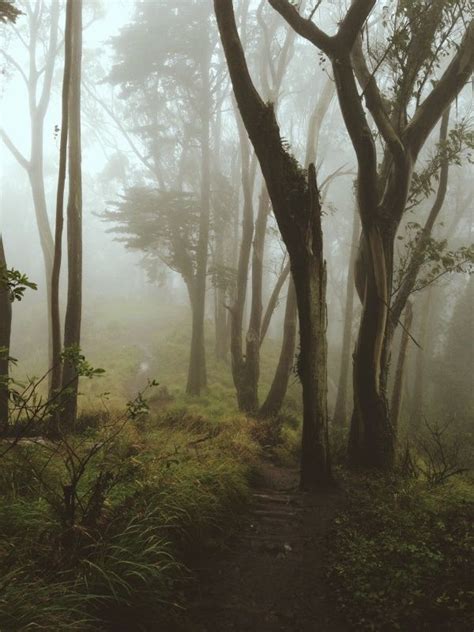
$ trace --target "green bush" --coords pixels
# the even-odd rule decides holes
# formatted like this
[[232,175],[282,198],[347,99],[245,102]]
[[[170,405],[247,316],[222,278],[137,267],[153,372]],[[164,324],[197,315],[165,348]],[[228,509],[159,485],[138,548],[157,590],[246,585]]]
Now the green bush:
[[336,517],[328,542],[327,574],[330,596],[353,629],[381,631],[400,630],[450,630],[471,632],[473,615],[471,583],[473,540],[471,528],[474,516],[474,487],[468,480],[453,479],[444,486],[432,489],[418,482],[405,483],[365,478],[349,484],[350,496],[347,509]]

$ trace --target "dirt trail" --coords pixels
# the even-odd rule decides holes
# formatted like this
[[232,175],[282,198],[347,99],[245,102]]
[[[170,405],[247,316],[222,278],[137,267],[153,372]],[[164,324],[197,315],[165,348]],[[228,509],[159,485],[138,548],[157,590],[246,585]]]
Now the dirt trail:
[[188,623],[180,630],[187,632],[342,632],[346,629],[334,621],[334,613],[330,612],[324,598],[324,577],[322,572],[323,540],[331,520],[343,500],[338,492],[314,494],[301,493],[297,487],[298,477],[297,472],[265,462],[262,466],[261,478],[254,489],[250,509],[239,535],[230,542],[228,551],[218,552],[198,562],[196,588],[191,598],[187,615]]

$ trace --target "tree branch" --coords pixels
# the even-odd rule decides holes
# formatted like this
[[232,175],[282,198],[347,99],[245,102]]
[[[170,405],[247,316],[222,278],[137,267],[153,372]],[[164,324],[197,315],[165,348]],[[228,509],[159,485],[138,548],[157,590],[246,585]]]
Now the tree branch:
[[30,169],[30,163],[21,153],[16,147],[9,137],[7,133],[2,129],[0,129],[0,136],[7,147],[13,155],[19,164],[27,171]]
[[404,162],[405,152],[403,145],[391,122],[381,94],[378,88],[374,74],[369,71],[362,49],[362,37],[357,37],[351,56],[355,73],[362,90],[365,97],[366,104],[382,137],[388,146],[393,157],[400,165]]
[[405,144],[415,158],[435,125],[448,105],[453,101],[464,85],[469,79],[474,69],[474,19],[469,25],[454,57],[439,81],[417,110],[413,118],[407,127],[404,136]]
[[318,28],[314,22],[301,16],[296,8],[286,0],[268,0],[269,3],[286,21],[297,33],[312,43],[331,58],[335,53],[335,37],[328,36],[325,32]]
[[22,77],[26,85],[27,87],[28,85],[28,81],[27,77],[25,73],[18,62],[10,55],[4,51],[2,49],[0,52],[3,55],[7,62],[8,62],[15,67]]

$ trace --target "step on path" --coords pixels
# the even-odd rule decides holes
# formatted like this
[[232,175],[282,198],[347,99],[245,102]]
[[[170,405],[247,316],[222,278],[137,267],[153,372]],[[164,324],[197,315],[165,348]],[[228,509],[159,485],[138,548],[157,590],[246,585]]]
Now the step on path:
[[312,494],[301,493],[297,488],[298,472],[266,463],[261,482],[253,492],[248,513],[239,534],[229,542],[228,549],[197,561],[196,570],[198,579],[187,609],[186,624],[178,629],[181,632],[334,632],[345,630],[330,621],[332,617],[324,598],[324,578],[322,568],[324,549],[324,538],[331,520],[341,503],[341,495],[336,492]]

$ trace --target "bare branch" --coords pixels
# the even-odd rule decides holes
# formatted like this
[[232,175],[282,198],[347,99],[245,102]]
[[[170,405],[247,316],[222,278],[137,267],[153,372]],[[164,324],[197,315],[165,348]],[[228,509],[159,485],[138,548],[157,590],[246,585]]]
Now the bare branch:
[[7,147],[13,155],[19,164],[28,172],[30,168],[30,163],[21,153],[16,147],[6,132],[2,129],[0,129],[0,136]]
[[454,57],[439,81],[417,110],[413,118],[407,127],[404,136],[406,145],[410,150],[415,159],[428,136],[446,108],[455,98],[469,79],[474,69],[474,19],[469,25]]

